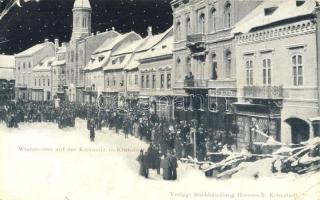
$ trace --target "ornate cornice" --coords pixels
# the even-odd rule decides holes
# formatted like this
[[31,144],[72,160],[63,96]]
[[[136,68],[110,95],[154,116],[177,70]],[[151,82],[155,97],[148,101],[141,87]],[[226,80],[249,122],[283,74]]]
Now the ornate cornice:
[[261,42],[278,39],[287,37],[291,37],[299,35],[307,34],[312,33],[316,31],[316,25],[314,22],[310,21],[301,21],[299,22],[285,25],[272,28],[270,28],[260,31],[249,33],[244,34],[237,36],[236,37],[236,41],[239,45],[244,44],[254,43]]

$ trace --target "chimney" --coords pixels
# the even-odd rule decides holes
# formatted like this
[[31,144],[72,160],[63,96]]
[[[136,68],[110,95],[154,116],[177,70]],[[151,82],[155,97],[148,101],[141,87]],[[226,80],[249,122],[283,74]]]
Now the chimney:
[[54,39],[54,43],[56,49],[57,48],[59,47],[59,39],[55,38],[57,39]]
[[44,42],[47,43],[49,42],[49,39],[45,39]]
[[100,34],[100,31],[98,31],[97,30],[96,35]]
[[67,43],[66,42],[62,42],[61,46],[64,47],[68,46],[67,45]]
[[112,27],[112,31],[115,31],[115,27]]
[[152,27],[150,26],[148,26],[148,31],[147,29],[148,35],[148,36],[152,36],[153,32],[152,34]]
[[96,33],[91,33],[91,36],[94,36],[95,34]]

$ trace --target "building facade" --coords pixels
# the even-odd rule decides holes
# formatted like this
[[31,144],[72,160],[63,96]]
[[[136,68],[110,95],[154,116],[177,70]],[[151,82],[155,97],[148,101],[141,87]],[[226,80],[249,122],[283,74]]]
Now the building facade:
[[15,96],[14,90],[15,84],[14,72],[15,66],[14,56],[10,55],[0,55],[0,104],[2,104],[4,102],[11,100],[13,100]]
[[172,87],[172,83],[173,57],[173,31],[171,27],[169,30],[164,33],[160,40],[158,44],[157,44],[141,56],[140,56],[138,60],[140,63],[139,67],[140,83],[139,85],[140,89],[139,96],[148,100],[145,108],[156,114],[159,118],[174,119],[174,96]]
[[234,44],[234,36],[230,33],[235,24],[243,18],[252,10],[259,5],[262,1],[251,1],[219,0],[215,1],[207,0],[175,0],[170,3],[173,9],[174,43],[173,53],[174,65],[174,69],[173,73],[175,94],[181,96],[179,102],[183,101],[183,105],[176,105],[181,109],[176,109],[176,118],[179,120],[187,120],[196,119],[216,131],[231,132],[234,125],[234,113],[231,104],[236,101],[236,68]]
[[286,0],[288,1],[269,2],[265,2],[250,13],[247,18],[240,22],[233,31],[236,36],[237,85],[239,102],[235,104],[237,116],[236,119],[238,127],[238,143],[240,147],[250,143],[255,139],[250,130],[253,127],[271,136],[277,140],[288,144],[292,143],[296,144],[320,134],[315,130],[310,119],[319,115],[319,90],[318,75],[319,69],[318,50],[319,40],[317,35],[319,35],[318,29],[319,23],[318,9],[316,1],[306,1]]
[[55,45],[51,42],[49,40],[45,40],[45,42],[34,46],[20,53],[15,55],[15,77],[16,83],[15,90],[16,96],[15,94],[16,99],[28,100],[32,100],[32,89],[34,85],[33,78],[33,68],[38,65],[41,61],[47,57],[51,57],[55,55]]

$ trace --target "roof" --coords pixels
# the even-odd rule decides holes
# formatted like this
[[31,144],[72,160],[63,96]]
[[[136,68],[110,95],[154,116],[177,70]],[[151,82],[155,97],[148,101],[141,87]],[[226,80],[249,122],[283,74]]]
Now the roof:
[[20,53],[15,55],[15,57],[22,57],[31,56],[45,47],[46,47],[47,43],[48,44],[54,45],[53,44],[52,42],[43,42],[45,43],[41,43],[34,46]]
[[159,43],[163,38],[167,36],[167,34],[168,34],[173,31],[173,27],[170,28],[164,32],[160,34],[149,36],[151,37],[147,37],[146,43],[141,46],[141,47],[136,50],[137,52],[142,51],[146,51],[148,50]]
[[124,69],[127,65],[129,62],[132,56],[131,52],[126,54],[115,56],[113,56],[106,66],[105,65],[104,70],[113,70]]
[[[273,23],[289,19],[307,15],[312,14],[317,4],[317,0],[306,0],[305,3],[300,6],[296,6],[296,0],[269,0],[265,1],[256,8],[240,21],[236,24],[234,29],[233,29],[232,33],[248,33],[254,28],[265,26]],[[272,8],[276,9],[268,15],[265,15],[265,9],[270,9]]]
[[62,46],[58,48],[57,53],[57,54],[62,53],[66,53],[66,48],[67,50],[66,46]]
[[55,57],[47,57],[45,58],[37,65],[33,68],[33,71],[46,71],[51,70],[51,65],[52,63],[55,59]]
[[122,34],[124,35],[118,33],[118,36],[109,40],[109,39],[103,42],[103,44],[97,48],[94,52],[94,54],[100,53],[102,52],[111,50],[114,46],[123,40],[131,34],[137,34],[133,32],[129,32],[131,33]]
[[14,56],[10,55],[0,55],[0,68],[14,68],[15,66],[15,61]]
[[90,1],[88,0],[75,0],[74,5],[73,7],[76,8],[84,8],[91,9]]
[[170,36],[168,37],[152,48],[145,53],[141,55],[138,59],[139,60],[147,59],[151,58],[164,56],[167,55],[172,55],[174,39],[173,36]]
[[147,38],[145,38],[143,39],[137,40],[132,42],[127,46],[117,49],[113,54],[114,55],[118,55],[132,53],[142,46],[147,40]]
[[111,52],[112,51],[108,51],[106,52],[100,53],[92,56],[91,60],[87,65],[85,68],[85,70],[93,70],[98,69],[100,68],[108,62]]

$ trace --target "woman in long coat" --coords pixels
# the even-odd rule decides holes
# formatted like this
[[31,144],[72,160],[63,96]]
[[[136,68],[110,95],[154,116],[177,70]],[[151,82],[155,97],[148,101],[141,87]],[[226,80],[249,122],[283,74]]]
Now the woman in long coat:
[[171,179],[171,175],[170,171],[171,172],[170,168],[169,157],[165,155],[165,156],[161,161],[160,167],[163,169],[163,179],[165,180],[169,180]]
[[140,153],[136,160],[138,161],[140,165],[139,170],[139,174],[142,176],[146,176],[144,177],[148,178],[148,176],[146,165],[146,156],[144,154],[143,150],[140,150]]

